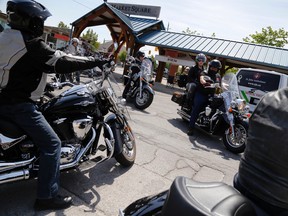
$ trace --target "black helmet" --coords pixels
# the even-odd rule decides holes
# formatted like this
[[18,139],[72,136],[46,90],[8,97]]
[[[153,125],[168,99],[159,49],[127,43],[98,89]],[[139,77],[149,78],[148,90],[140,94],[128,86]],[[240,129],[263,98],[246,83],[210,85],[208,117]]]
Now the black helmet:
[[145,57],[145,53],[141,51],[138,51],[136,54],[137,59],[138,58],[143,57]]
[[32,34],[33,36],[38,37],[42,35],[43,34],[44,26],[44,21],[45,21],[47,17],[51,16],[51,14],[44,6],[37,2],[33,0],[10,0],[7,2],[7,6],[6,10],[7,14],[7,18],[8,24],[12,27],[10,28],[26,31]]
[[201,53],[197,55],[195,59],[197,63],[198,62],[201,60],[204,62],[202,63],[206,63],[207,58],[206,57],[203,53]]
[[216,59],[213,60],[209,62],[209,67],[213,67],[219,69],[223,68],[222,67],[222,65],[220,61]]

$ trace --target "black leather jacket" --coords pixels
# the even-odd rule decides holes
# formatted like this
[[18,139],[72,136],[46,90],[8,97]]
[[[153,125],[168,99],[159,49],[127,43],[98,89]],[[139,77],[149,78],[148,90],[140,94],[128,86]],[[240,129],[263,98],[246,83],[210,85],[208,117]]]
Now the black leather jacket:
[[70,56],[63,52],[58,50],[56,51],[52,49],[40,38],[31,38],[30,35],[15,29],[5,29],[0,35],[0,84],[0,104],[13,104],[25,102],[34,102],[42,95],[46,84],[47,73],[69,73],[80,70],[89,69],[98,66],[102,67],[105,62],[101,61],[92,61],[87,58],[81,57]]
[[187,82],[189,83],[194,82],[197,84],[199,83],[199,79],[201,72],[203,72],[204,69],[200,69],[196,64],[195,66],[191,67],[188,73],[188,78]]
[[249,121],[248,142],[242,158],[240,162],[238,179],[240,184],[247,190],[252,193],[257,197],[271,204],[279,207],[288,209],[288,87],[274,92],[267,93],[262,99],[254,111]]

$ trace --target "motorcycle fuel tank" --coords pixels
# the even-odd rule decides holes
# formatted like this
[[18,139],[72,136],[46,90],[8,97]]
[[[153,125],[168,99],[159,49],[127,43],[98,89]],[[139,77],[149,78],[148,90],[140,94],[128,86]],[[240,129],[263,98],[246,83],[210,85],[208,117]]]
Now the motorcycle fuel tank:
[[86,86],[80,86],[82,85],[78,86],[74,86],[70,89],[62,93],[58,96],[54,98],[45,106],[43,111],[47,114],[65,114],[77,114],[84,113],[88,114],[94,111],[95,109],[95,99],[87,89]]

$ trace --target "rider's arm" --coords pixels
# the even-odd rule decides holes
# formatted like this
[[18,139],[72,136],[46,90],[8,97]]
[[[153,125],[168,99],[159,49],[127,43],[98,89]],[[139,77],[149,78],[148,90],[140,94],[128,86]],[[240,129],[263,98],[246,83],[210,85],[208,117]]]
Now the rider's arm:
[[200,83],[203,85],[207,84],[206,83],[206,81],[204,79],[204,75],[200,75]]

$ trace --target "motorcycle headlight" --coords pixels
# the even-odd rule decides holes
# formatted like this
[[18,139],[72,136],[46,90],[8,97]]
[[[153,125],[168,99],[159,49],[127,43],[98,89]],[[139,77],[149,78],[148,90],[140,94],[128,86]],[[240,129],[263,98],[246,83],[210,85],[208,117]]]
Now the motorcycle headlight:
[[235,100],[238,110],[240,111],[244,111],[244,110],[246,106],[246,101],[245,101],[242,99],[236,99],[236,102]]

